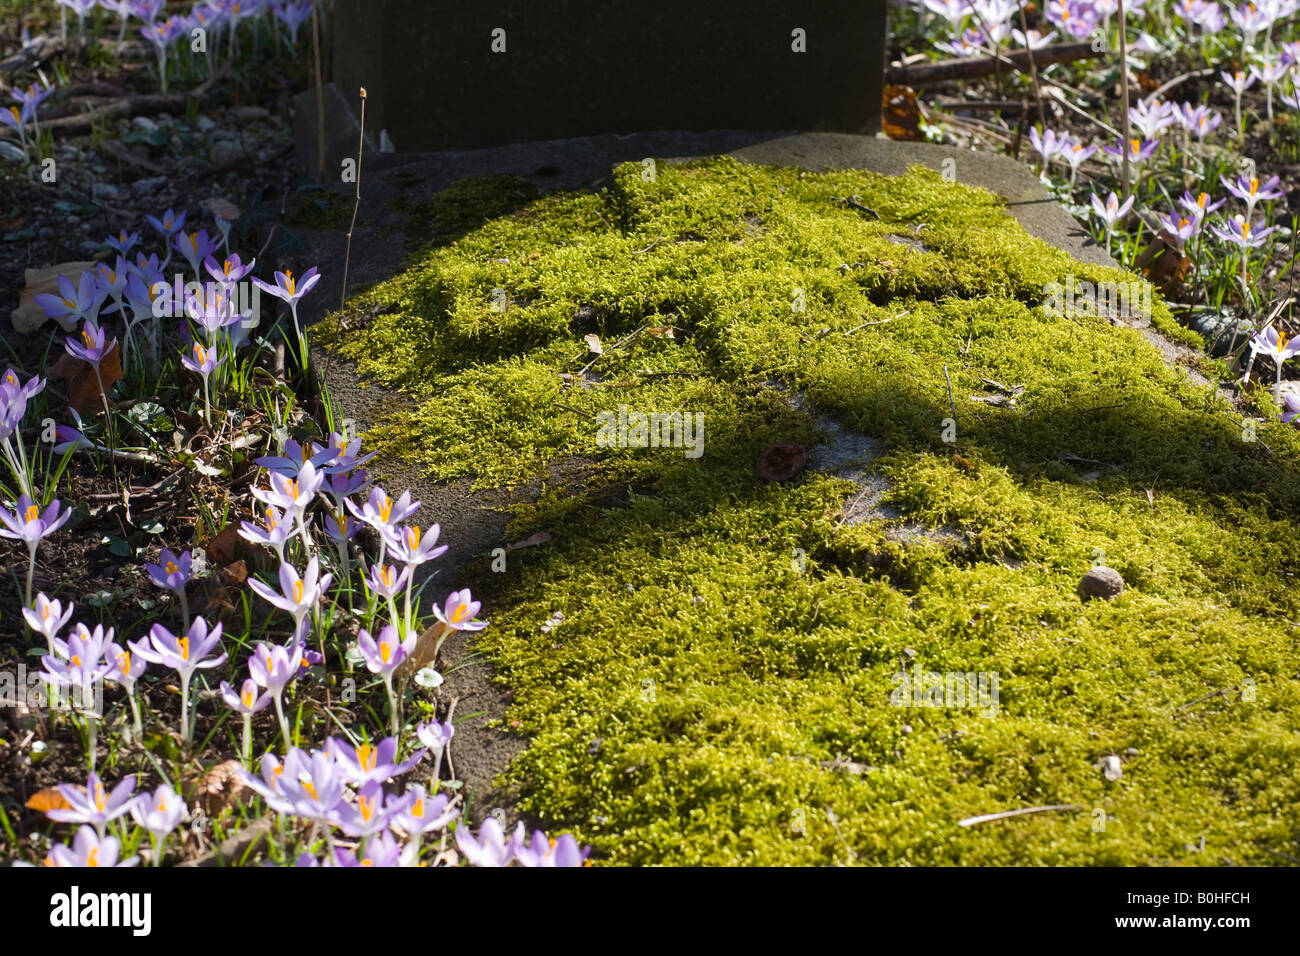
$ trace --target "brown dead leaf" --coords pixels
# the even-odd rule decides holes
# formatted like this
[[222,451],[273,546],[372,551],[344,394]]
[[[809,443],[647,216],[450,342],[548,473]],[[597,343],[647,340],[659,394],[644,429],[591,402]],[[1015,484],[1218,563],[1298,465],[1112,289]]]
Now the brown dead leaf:
[[649,327],[644,330],[646,334],[657,337],[663,337],[671,340],[675,340],[676,327],[670,325],[668,326],[659,326]]
[[426,666],[434,663],[439,641],[445,629],[441,622],[436,622],[420,634],[412,651],[395,672],[395,682],[402,686],[415,672]]
[[238,760],[231,759],[216,765],[201,777],[194,781],[187,797],[190,803],[199,806],[208,817],[215,817],[228,807],[242,805],[254,792],[243,783],[241,776],[242,766]]
[[201,205],[217,216],[229,222],[233,222],[239,219],[241,215],[240,209],[232,203],[222,197],[213,197],[202,201]]
[[229,584],[236,585],[242,585],[247,579],[248,575],[248,571],[246,563],[243,559],[239,559],[230,563],[221,569],[222,580]]
[[239,536],[236,526],[232,523],[207,542],[204,546],[209,559],[214,564],[224,567],[228,566],[235,561],[236,550],[243,545],[244,539]]
[[584,336],[584,341],[587,345],[591,353],[598,355],[603,354],[603,348],[599,336],[594,333],[590,333]]
[[920,141],[923,137],[920,130],[920,110],[915,93],[909,86],[886,85],[883,92],[882,129],[891,140]]
[[[35,296],[42,294],[56,294],[58,290],[58,276],[65,275],[76,285],[82,273],[96,265],[95,261],[77,261],[56,264],[44,269],[25,269],[25,286],[20,293],[19,306],[11,312],[11,322],[15,331],[24,334],[35,330],[47,321],[44,309],[35,303]],[[75,322],[67,319],[57,320],[65,331],[72,331],[75,327]]]
[[540,531],[527,538],[507,545],[508,549],[514,550],[536,546],[550,541],[552,536],[548,533],[544,531]]
[[49,378],[65,380],[69,406],[82,414],[92,413],[102,407],[100,384],[101,379],[106,391],[111,390],[113,385],[123,377],[118,344],[114,342],[100,362],[98,377],[91,364],[66,353],[60,356],[50,368]]
[[49,787],[41,790],[32,795],[26,803],[26,807],[44,813],[50,810],[72,809],[57,788]]

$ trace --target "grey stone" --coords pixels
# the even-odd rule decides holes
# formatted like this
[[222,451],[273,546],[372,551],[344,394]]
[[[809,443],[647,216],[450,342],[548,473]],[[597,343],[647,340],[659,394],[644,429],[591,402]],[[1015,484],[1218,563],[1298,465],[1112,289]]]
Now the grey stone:
[[333,79],[353,111],[359,88],[367,87],[367,127],[387,130],[402,150],[460,149],[592,134],[672,129],[811,129],[869,133],[879,127],[884,59],[886,0],[825,0],[796,6],[784,0],[657,0],[562,0],[542,5],[526,0],[480,0],[472,4],[442,0],[336,0]]
[[217,124],[212,118],[202,113],[197,119],[195,124],[198,129],[202,131],[208,131],[216,128]]
[[120,190],[112,184],[100,182],[95,182],[92,187],[92,196],[96,199],[102,199],[115,200],[120,197]]
[[244,151],[238,142],[230,139],[218,139],[212,143],[209,153],[209,158],[213,165],[220,166],[235,162],[244,156]]
[[137,116],[132,119],[132,126],[138,129],[146,131],[151,131],[158,128],[158,124],[152,118],[144,116]]
[[132,190],[137,193],[146,194],[153,193],[162,188],[167,183],[167,178],[162,176],[137,180],[132,185]]
[[270,111],[264,107],[252,105],[248,106],[242,106],[234,109],[232,114],[235,119],[242,122],[264,119],[270,117]]
[[1110,600],[1118,596],[1123,590],[1124,584],[1121,574],[1112,568],[1099,566],[1090,569],[1083,577],[1078,588],[1079,595],[1085,602],[1094,598],[1099,598]]

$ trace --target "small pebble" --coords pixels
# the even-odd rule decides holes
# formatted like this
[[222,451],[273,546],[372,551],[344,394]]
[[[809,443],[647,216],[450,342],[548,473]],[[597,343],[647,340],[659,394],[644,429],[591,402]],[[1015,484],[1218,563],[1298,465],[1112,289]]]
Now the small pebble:
[[1109,754],[1102,758],[1097,766],[1101,769],[1106,779],[1110,781],[1116,781],[1122,777],[1122,767],[1120,759],[1117,754]]
[[157,129],[159,125],[152,119],[145,116],[137,116],[132,119],[132,125],[136,128],[141,130],[150,131]]
[[1139,754],[1139,750],[1133,747],[1129,747],[1124,751],[1124,756],[1130,758],[1135,757]]
[[217,126],[216,122],[206,115],[200,115],[197,119],[195,124],[198,129],[204,131],[212,130]]
[[902,733],[906,735],[913,733],[913,728],[909,725],[903,725],[901,729]]
[[1107,600],[1113,599],[1123,591],[1124,583],[1120,573],[1112,568],[1102,566],[1092,568],[1085,574],[1080,582],[1078,589],[1079,596],[1085,602],[1094,598],[1101,598]]

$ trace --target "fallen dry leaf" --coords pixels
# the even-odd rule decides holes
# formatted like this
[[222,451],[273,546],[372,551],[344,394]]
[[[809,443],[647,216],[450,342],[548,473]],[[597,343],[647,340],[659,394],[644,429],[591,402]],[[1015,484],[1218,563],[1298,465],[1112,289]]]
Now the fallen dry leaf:
[[26,803],[26,807],[43,813],[50,810],[63,809],[72,809],[57,788],[50,787],[41,790],[32,795]]
[[233,222],[240,218],[241,212],[239,208],[232,203],[222,197],[213,197],[202,201],[201,205],[217,216],[229,222]]
[[91,364],[66,353],[60,356],[50,368],[48,378],[65,380],[69,406],[83,415],[102,408],[100,385],[101,380],[105,391],[111,390],[113,385],[123,377],[118,344],[114,342],[100,362],[98,377]]
[[514,550],[536,546],[550,541],[552,536],[548,533],[544,531],[540,531],[527,538],[507,545],[509,549]]
[[226,808],[242,804],[252,794],[252,790],[244,784],[241,776],[242,766],[238,760],[231,759],[216,765],[195,782],[188,796],[190,802],[199,806],[208,817],[216,817]]
[[584,336],[584,341],[587,345],[591,353],[598,355],[603,354],[603,348],[599,336],[594,333],[590,333]]
[[209,559],[214,564],[224,567],[229,566],[235,559],[236,550],[243,545],[244,540],[238,533],[238,529],[232,523],[207,542],[204,546]]

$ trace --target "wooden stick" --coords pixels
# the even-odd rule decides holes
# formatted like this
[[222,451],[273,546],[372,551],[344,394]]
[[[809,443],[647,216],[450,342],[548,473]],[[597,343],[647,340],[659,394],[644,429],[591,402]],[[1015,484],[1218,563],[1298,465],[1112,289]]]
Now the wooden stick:
[[885,72],[885,83],[917,87],[985,76],[995,73],[999,63],[1007,64],[1022,72],[1026,72],[1032,59],[1035,69],[1055,64],[1099,57],[1103,53],[1094,49],[1091,40],[1078,43],[1054,44],[1035,51],[1019,50],[998,56],[949,60],[916,66],[891,65]]

